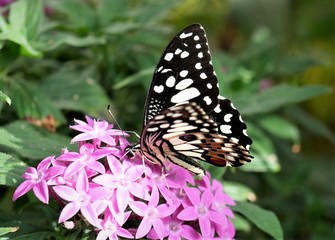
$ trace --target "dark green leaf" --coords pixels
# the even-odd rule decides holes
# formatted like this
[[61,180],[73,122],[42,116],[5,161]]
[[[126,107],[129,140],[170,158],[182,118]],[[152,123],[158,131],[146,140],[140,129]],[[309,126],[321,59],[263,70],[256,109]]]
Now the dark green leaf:
[[108,99],[104,91],[101,87],[96,81],[96,80],[84,74],[64,68],[51,75],[43,81],[40,87],[41,91],[48,95],[57,106],[59,108],[63,109],[81,111],[87,113],[95,114],[100,111],[106,111],[106,108],[109,103]]
[[251,146],[251,154],[255,157],[251,162],[244,165],[239,168],[243,171],[267,172],[277,172],[280,170],[280,166],[275,151],[273,144],[265,133],[251,123],[248,123],[248,133],[253,140],[253,144]]
[[273,212],[263,209],[256,205],[250,203],[244,202],[238,202],[237,206],[230,207],[234,210],[234,211],[240,213],[252,222],[260,229],[268,234],[275,239],[279,240],[284,238],[283,237],[283,232],[279,221],[275,214]]
[[13,81],[12,86],[12,98],[13,106],[21,118],[28,117],[39,119],[45,118],[46,116],[51,115],[59,122],[64,122],[65,120],[62,114],[54,105],[50,100],[49,96],[51,87],[45,94],[38,89],[33,83],[28,83],[24,81]]
[[56,134],[52,134],[42,129],[35,127],[30,124],[26,122],[21,121],[17,121],[5,126],[0,129],[0,146],[6,147],[7,151],[12,151],[18,153],[20,156],[25,157],[32,159],[40,160],[48,156],[59,155],[64,147],[68,147],[70,149],[76,149],[76,145],[69,145],[70,139],[64,136]]
[[299,108],[294,108],[289,111],[290,112],[292,117],[296,119],[304,128],[316,135],[327,139],[335,145],[335,133],[332,132],[324,123],[312,116],[306,112]]
[[9,233],[5,235],[6,239],[35,240],[53,239],[57,239],[57,231],[56,224],[57,218],[59,213],[57,208],[46,205],[36,201],[32,203],[26,203],[25,207],[20,212],[12,213],[13,214],[6,213],[2,213],[0,217],[0,222],[1,226],[12,227],[18,228],[18,230],[14,232]]
[[296,126],[295,126],[284,118],[277,115],[270,115],[262,117],[258,120],[259,124],[269,132],[273,134],[275,136],[282,139],[291,141],[294,143],[299,143],[299,132]]
[[[15,186],[17,186],[22,180],[22,175],[25,170],[26,170],[28,166],[26,164],[15,157],[7,154],[5,153],[1,153],[0,151],[0,185]],[[0,135],[1,133],[2,128],[0,129]]]
[[257,95],[242,96],[235,98],[235,103],[240,107],[239,109],[242,113],[247,114],[256,114],[270,112],[287,105],[304,101],[323,94],[328,93],[331,91],[330,87],[313,85],[315,86],[304,86],[300,87],[284,85],[279,85],[272,87]]

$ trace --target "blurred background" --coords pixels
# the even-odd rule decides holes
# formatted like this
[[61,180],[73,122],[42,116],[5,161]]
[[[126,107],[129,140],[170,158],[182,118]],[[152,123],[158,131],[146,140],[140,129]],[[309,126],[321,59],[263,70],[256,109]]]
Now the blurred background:
[[[0,4],[1,17],[0,22],[0,149],[1,182],[0,214],[15,214],[24,202],[11,203],[11,199],[16,183],[3,174],[10,173],[19,177],[27,166],[35,165],[44,157],[59,153],[62,147],[67,146],[73,133],[68,127],[73,123],[73,118],[84,119],[85,115],[113,121],[105,108],[109,103],[121,129],[141,132],[144,102],[154,69],[165,47],[176,33],[191,23],[201,23],[206,30],[220,87],[221,94],[231,99],[239,110],[248,126],[248,132],[254,142],[251,151],[255,158],[253,162],[239,169],[209,169],[216,178],[223,179],[227,193],[234,196],[236,200],[254,203],[276,214],[282,226],[285,239],[332,239],[335,235],[335,79],[335,3],[331,0],[210,0],[206,1],[188,0],[184,1],[134,0],[66,0],[44,1],[26,0],[18,1],[2,0]],[[257,221],[236,213],[237,239],[266,239],[270,236],[257,228]],[[8,164],[7,159],[15,159],[16,164]]]

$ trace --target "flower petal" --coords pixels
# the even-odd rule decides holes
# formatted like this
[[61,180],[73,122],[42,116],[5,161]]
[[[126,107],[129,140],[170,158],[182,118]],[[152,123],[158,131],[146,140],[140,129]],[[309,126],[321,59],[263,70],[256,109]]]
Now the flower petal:
[[135,238],[136,237],[138,239],[144,237],[150,230],[152,226],[152,223],[145,218],[143,218],[137,230]]
[[12,200],[14,201],[16,200],[23,195],[32,189],[34,185],[31,180],[27,180],[23,182],[22,182],[15,191],[13,195],[13,196]]
[[98,227],[100,224],[98,220],[97,212],[95,210],[91,203],[87,203],[86,205],[81,207],[81,212],[87,221],[90,223],[94,226]]
[[66,186],[56,186],[52,188],[57,194],[58,195],[65,200],[69,201],[70,202],[76,200],[79,196],[79,195],[73,188]]
[[162,239],[164,238],[164,233],[165,233],[164,229],[165,231],[164,226],[162,220],[158,218],[159,219],[156,219],[153,223],[153,227],[155,230],[159,238]]
[[199,223],[202,234],[202,235],[206,236],[210,236],[211,234],[211,225],[209,219],[205,217],[200,217],[199,219]]
[[60,214],[60,216],[58,222],[59,223],[63,222],[74,216],[79,210],[80,209],[80,205],[76,204],[72,202],[70,202],[64,207]]
[[132,210],[138,215],[143,217],[145,213],[145,212],[148,207],[145,203],[137,201],[133,201],[135,202],[129,202],[129,205]]
[[33,191],[36,197],[41,201],[46,204],[48,203],[49,199],[49,194],[48,187],[46,181],[41,181],[33,187]]
[[198,212],[195,208],[195,207],[190,206],[192,207],[188,207],[182,210],[177,216],[178,219],[183,220],[189,221],[194,220],[196,220],[199,216]]

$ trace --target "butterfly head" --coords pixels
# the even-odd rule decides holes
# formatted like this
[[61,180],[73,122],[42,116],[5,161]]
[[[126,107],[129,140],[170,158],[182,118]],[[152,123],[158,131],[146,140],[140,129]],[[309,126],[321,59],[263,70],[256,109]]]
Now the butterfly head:
[[125,154],[129,159],[133,159],[137,156],[140,156],[141,154],[141,148],[139,142],[138,144],[132,145],[127,146],[125,149]]

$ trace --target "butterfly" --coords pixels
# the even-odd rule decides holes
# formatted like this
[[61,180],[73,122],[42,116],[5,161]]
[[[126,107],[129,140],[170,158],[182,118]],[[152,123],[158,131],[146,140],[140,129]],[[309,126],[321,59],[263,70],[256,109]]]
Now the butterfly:
[[180,166],[199,176],[205,176],[205,169],[197,162],[200,160],[218,166],[241,166],[246,162],[250,162],[253,157],[248,153],[252,141],[246,133],[246,125],[231,101],[219,95],[219,84],[211,60],[206,34],[201,24],[192,24],[178,33],[167,46],[154,72],[153,79],[147,97],[144,110],[143,127],[139,143],[131,147],[133,153],[141,153],[147,160],[161,165],[163,169],[170,162]]

